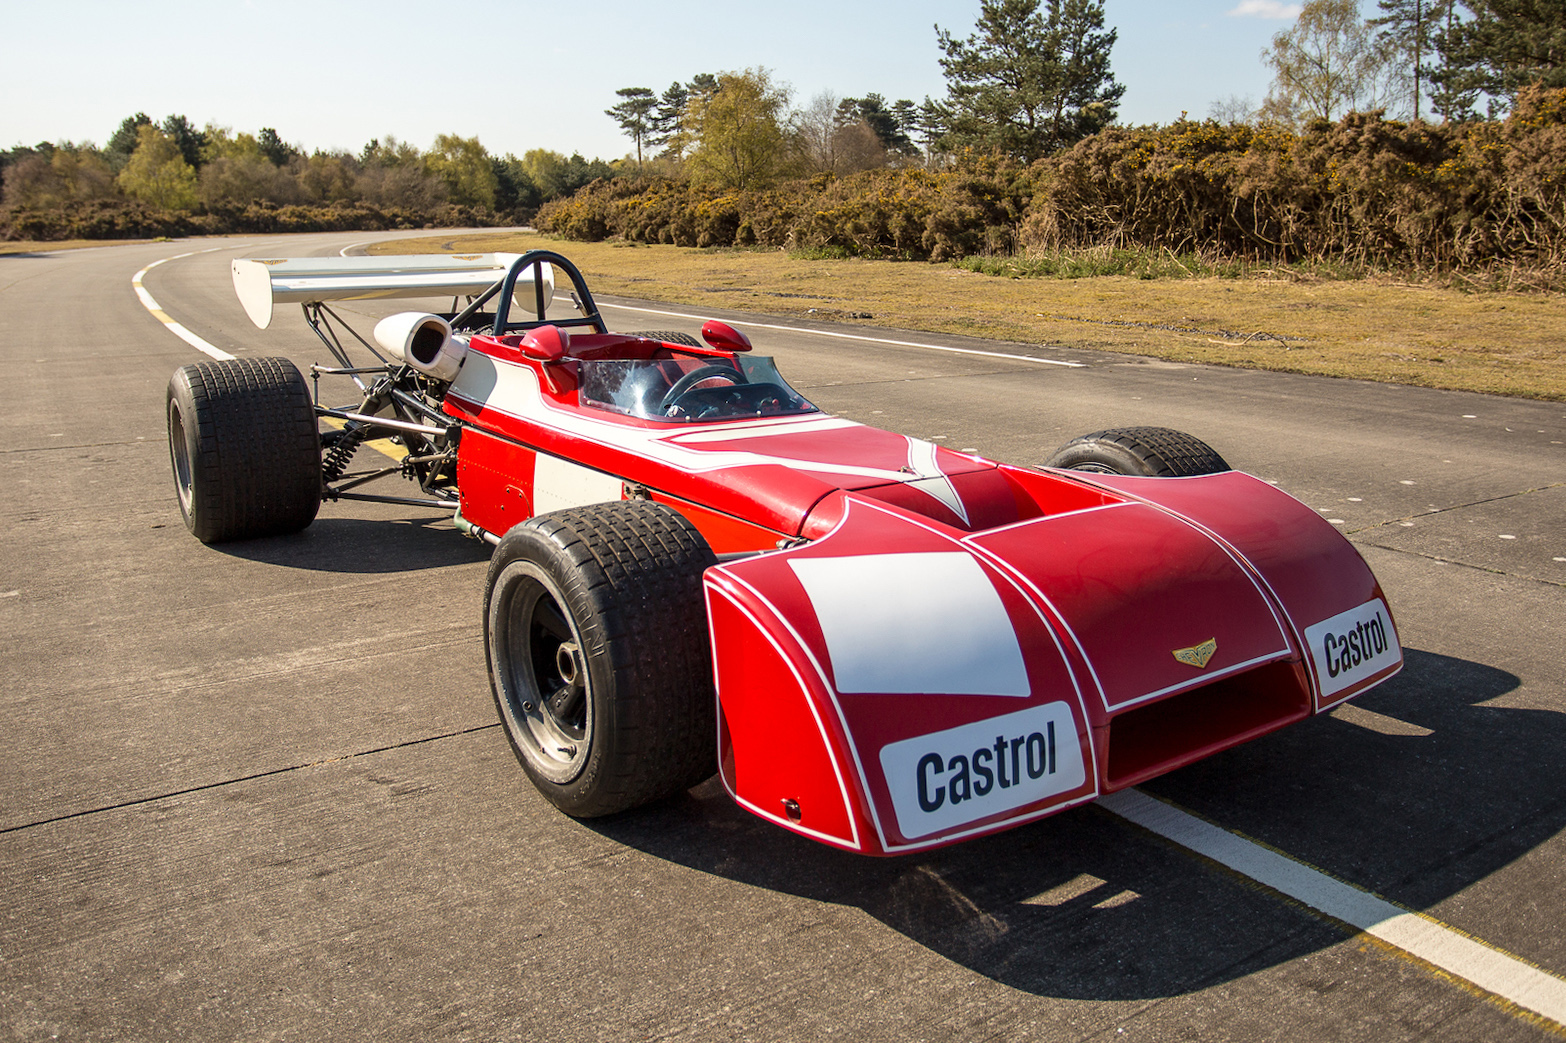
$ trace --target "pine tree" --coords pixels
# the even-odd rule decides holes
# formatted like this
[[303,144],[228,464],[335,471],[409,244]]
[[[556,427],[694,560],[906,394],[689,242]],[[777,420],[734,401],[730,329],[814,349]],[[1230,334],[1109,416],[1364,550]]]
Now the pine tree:
[[283,142],[275,129],[270,127],[264,127],[259,130],[258,145],[263,156],[275,166],[281,167],[285,164],[294,156],[298,154],[295,149]]
[[650,118],[650,131],[648,143],[654,146],[665,146],[676,140],[682,130],[690,92],[684,84],[676,81],[662,93]]
[[908,153],[914,150],[913,143],[902,129],[894,109],[887,109],[884,97],[877,93],[869,93],[865,97],[843,99],[838,105],[839,125],[843,126],[862,121],[874,134],[883,149],[889,152]]
[[1490,97],[1492,115],[1506,109],[1521,88],[1537,83],[1549,87],[1566,86],[1566,0],[1465,0],[1472,18],[1455,21],[1439,38],[1450,56],[1452,69],[1444,81],[1457,91],[1480,92]]
[[204,151],[207,144],[207,135],[194,127],[184,115],[170,115],[164,119],[161,130],[176,143],[183,158],[192,170],[198,170],[205,161]]
[[1458,13],[1459,4],[1454,0],[1431,0],[1438,10],[1432,24],[1431,49],[1435,58],[1428,70],[1431,108],[1445,119],[1462,119],[1471,116],[1480,93],[1480,77],[1476,70],[1466,66],[1456,52],[1463,22]]
[[618,89],[615,93],[623,100],[604,112],[615,119],[624,131],[635,142],[638,170],[641,169],[643,158],[643,144],[652,131],[653,117],[659,101],[658,95],[643,86]]
[[939,60],[948,83],[948,96],[939,113],[944,130],[938,144],[948,151],[971,147],[997,151],[1030,162],[1068,146],[1112,122],[1124,87],[1114,81],[1109,59],[1118,32],[1104,29],[1102,0],[1046,0],[1042,11],[1039,0],[982,0],[975,33],[963,41],[936,26],[939,45],[945,56]]

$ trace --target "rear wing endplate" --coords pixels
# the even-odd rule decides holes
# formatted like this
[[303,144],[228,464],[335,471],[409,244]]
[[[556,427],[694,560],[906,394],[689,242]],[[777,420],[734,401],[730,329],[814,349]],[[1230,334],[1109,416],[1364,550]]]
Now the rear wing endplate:
[[[503,280],[510,266],[522,255],[503,253],[369,257],[328,257],[281,259],[235,259],[231,266],[235,290],[249,318],[259,329],[268,327],[276,304],[309,304],[330,301],[480,295]],[[533,299],[533,266],[518,274],[516,293],[526,290],[526,299]],[[546,262],[538,267],[543,276],[545,300],[554,295],[553,267]]]

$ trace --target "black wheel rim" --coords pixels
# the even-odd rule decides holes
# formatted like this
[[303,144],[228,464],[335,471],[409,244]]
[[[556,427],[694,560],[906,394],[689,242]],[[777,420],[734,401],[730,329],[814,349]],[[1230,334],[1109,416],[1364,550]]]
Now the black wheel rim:
[[580,774],[586,762],[593,735],[591,685],[577,627],[563,606],[564,599],[549,578],[533,564],[519,561],[507,570],[494,612],[493,653],[506,721],[516,747],[542,777],[553,783],[567,783]]

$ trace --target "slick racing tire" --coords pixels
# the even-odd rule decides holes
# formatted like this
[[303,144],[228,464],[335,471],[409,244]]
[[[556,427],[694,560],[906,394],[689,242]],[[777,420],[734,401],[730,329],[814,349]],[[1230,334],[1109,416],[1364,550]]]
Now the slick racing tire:
[[626,335],[680,345],[700,348],[705,346],[697,338],[690,334],[677,331],[655,330],[653,331],[636,331]]
[[1232,469],[1218,453],[1205,443],[1191,435],[1173,429],[1158,427],[1132,427],[1099,431],[1078,437],[1063,445],[1043,466],[1107,474],[1155,477],[1180,477],[1220,473]]
[[181,513],[189,530],[206,544],[302,531],[315,519],[321,500],[321,453],[319,432],[308,386],[296,367],[284,358],[249,358],[190,364],[176,370],[169,383],[166,400],[170,454]]
[[716,766],[716,708],[701,574],[717,560],[703,538],[685,518],[665,505],[625,500],[537,516],[512,528],[497,547],[488,572],[484,597],[485,647],[493,697],[513,750],[535,787],[564,813],[581,818],[608,815],[687,789],[713,774]]

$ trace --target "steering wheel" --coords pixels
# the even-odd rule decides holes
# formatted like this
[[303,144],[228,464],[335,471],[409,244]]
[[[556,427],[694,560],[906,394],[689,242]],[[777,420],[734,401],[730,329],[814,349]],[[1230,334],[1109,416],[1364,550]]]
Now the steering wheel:
[[703,381],[720,376],[736,385],[748,383],[746,376],[736,368],[730,365],[718,364],[707,364],[687,373],[676,381],[662,399],[659,406],[659,412],[666,415],[679,398]]

